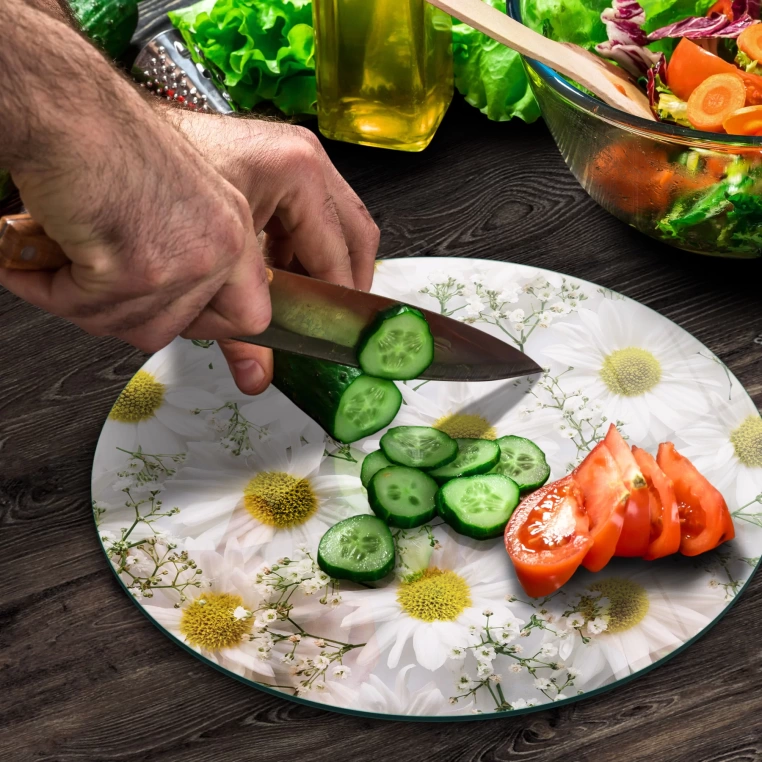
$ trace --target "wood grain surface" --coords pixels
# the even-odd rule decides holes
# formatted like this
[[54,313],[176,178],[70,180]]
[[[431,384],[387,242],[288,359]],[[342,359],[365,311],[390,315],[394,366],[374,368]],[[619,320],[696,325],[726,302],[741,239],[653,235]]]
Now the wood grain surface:
[[[731,612],[705,637],[662,667],[612,692],[563,708],[512,718],[460,724],[405,724],[355,718],[306,707],[259,692],[205,666],[163,637],[119,588],[98,545],[90,508],[89,474],[96,441],[111,404],[146,356],[114,340],[97,339],[0,291],[0,735],[0,759],[4,762],[260,762],[369,760],[431,762],[655,762],[751,762],[762,758],[762,578],[757,578]],[[761,261],[734,262],[687,255],[655,243],[615,220],[591,202],[567,170],[543,125],[493,124],[457,98],[435,141],[422,155],[398,154],[338,144],[325,146],[336,164],[366,202],[383,231],[381,256],[463,256],[524,262],[589,279],[641,301],[684,327],[724,360],[761,406],[762,402],[762,344]],[[165,1],[143,0],[143,34],[160,28]]]

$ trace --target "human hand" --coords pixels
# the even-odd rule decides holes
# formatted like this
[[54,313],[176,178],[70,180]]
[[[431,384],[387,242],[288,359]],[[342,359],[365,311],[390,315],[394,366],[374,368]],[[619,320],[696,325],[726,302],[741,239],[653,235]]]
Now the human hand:
[[[38,93],[32,108],[12,100],[8,105],[0,163],[9,167],[29,212],[64,249],[72,264],[55,273],[0,271],[0,283],[22,298],[97,335],[115,335],[146,351],[155,352],[177,336],[220,340],[237,383],[244,392],[255,393],[265,389],[272,371],[268,352],[224,339],[263,331],[270,319],[269,293],[257,233],[264,229],[274,265],[291,267],[350,286],[369,287],[378,234],[367,213],[305,131],[284,125],[205,116],[160,119],[142,98],[112,70],[97,52],[61,24],[13,0],[15,31],[0,39],[0,58],[18,78],[20,91]],[[40,81],[50,69],[65,92],[47,98]],[[38,38],[51,41],[44,49],[51,60],[40,67]]]

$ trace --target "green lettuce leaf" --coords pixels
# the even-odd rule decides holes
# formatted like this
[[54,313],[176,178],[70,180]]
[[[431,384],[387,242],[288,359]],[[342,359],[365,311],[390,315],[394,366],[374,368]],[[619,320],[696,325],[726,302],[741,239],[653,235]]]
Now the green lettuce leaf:
[[316,114],[316,89],[311,0],[203,0],[198,4],[169,14],[171,22],[181,33],[192,52],[197,45],[206,62],[213,67],[230,94],[236,107],[249,110],[264,101],[271,102],[287,115]]
[[[539,107],[532,93],[520,57],[517,53],[465,24],[453,20],[453,49],[455,84],[468,103],[475,107],[493,121],[507,121],[516,116],[527,122],[533,122],[540,117]],[[507,0],[486,0],[490,4],[505,13]]]

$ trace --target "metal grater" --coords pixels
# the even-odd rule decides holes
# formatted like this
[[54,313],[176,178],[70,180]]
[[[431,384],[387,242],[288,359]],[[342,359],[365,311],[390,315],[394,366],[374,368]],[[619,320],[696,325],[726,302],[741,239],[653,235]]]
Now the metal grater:
[[[228,115],[236,113],[230,96],[208,67],[195,61],[178,31],[173,28],[158,34],[149,41],[136,58],[132,71],[134,78],[140,82],[141,86],[164,98],[174,101],[192,110],[209,111]],[[199,48],[195,48],[196,59],[204,60]]]

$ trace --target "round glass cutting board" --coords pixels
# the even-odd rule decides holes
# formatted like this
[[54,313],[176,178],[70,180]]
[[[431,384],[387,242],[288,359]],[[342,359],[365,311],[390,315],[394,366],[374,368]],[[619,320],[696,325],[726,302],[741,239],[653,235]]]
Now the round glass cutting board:
[[338,444],[274,388],[253,399],[238,392],[215,342],[177,340],[150,359],[124,389],[107,419],[95,455],[92,486],[94,513],[104,552],[126,592],[160,629],[201,659],[257,688],[340,711],[390,718],[449,720],[501,716],[583,698],[642,674],[694,641],[725,613],[756,571],[762,547],[762,418],[744,389],[717,357],[675,324],[640,304],[591,283],[526,266],[478,260],[429,258],[379,261],[373,288],[377,293],[466,321],[522,349],[547,370],[542,376],[490,383],[400,382],[404,403],[394,425],[432,425],[456,437],[522,435],[543,448],[556,480],[580,463],[614,421],[628,441],[654,453],[660,442],[671,441],[723,492],[735,522],[736,539],[694,559],[678,556],[654,562],[616,558],[597,575],[580,570],[560,591],[544,599],[530,599],[520,587],[501,539],[476,541],[457,534],[438,519],[418,529],[396,530],[397,566],[393,577],[363,586],[329,579],[316,564],[317,543],[328,528],[347,516],[371,512],[359,476],[363,456],[377,448],[382,432],[349,446]]

